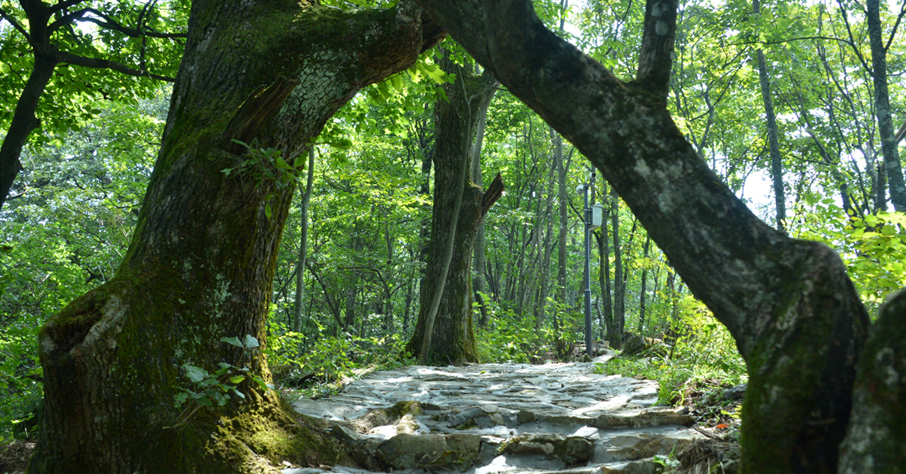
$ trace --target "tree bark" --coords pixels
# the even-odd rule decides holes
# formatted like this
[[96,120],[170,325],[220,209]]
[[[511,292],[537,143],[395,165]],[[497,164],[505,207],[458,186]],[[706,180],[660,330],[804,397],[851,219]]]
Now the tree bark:
[[[414,333],[406,349],[417,355],[423,363],[458,364],[477,361],[474,331],[472,323],[472,255],[474,242],[480,223],[498,195],[493,198],[492,185],[486,194],[461,171],[470,163],[471,138],[479,116],[477,112],[486,107],[496,88],[496,81],[489,75],[476,76],[467,69],[453,65],[451,61],[445,59],[440,62],[445,70],[456,74],[456,81],[446,87],[448,100],[436,104],[435,150],[433,156],[435,171],[434,202],[426,274],[420,289],[420,310]],[[497,182],[503,187],[498,175]]]
[[883,43],[883,33],[880,18],[880,9],[879,0],[868,0],[866,4],[866,18],[868,26],[872,60],[872,73],[875,97],[875,107],[877,115],[882,150],[891,199],[896,211],[901,212],[906,212],[906,183],[900,161],[895,135],[890,105],[886,56],[887,50]]
[[[132,243],[115,278],[83,296],[48,321],[39,334],[45,378],[45,420],[29,472],[47,474],[91,471],[110,473],[159,472],[278,472],[283,459],[309,466],[343,453],[294,419],[272,391],[262,391],[249,377],[271,378],[261,351],[245,352],[220,338],[250,336],[265,341],[265,323],[280,238],[294,188],[280,179],[258,178],[257,171],[280,171],[272,153],[262,157],[254,169],[228,176],[223,170],[236,167],[247,158],[227,151],[232,139],[260,126],[246,142],[256,149],[276,149],[290,165],[308,147],[330,116],[361,88],[410,66],[443,33],[405,0],[393,9],[346,12],[305,3],[194,1],[188,39],[161,146]],[[188,364],[214,373],[222,362],[247,368],[246,379],[236,387],[246,398],[233,397],[226,405],[201,408],[186,420],[173,402],[179,387],[190,386],[184,371]],[[284,102],[272,100],[267,85],[297,85]],[[252,116],[236,112],[255,110]]]
[[650,71],[631,82],[622,81],[596,62],[546,29],[527,0],[477,1],[419,0],[481,64],[493,73],[505,87],[531,107],[593,162],[632,210],[690,288],[729,330],[747,364],[750,379],[742,420],[742,472],[833,472],[851,407],[854,367],[870,322],[840,258],[824,244],[791,239],[760,221],[720,180],[683,137],[666,110],[665,84],[657,73],[670,68],[670,54],[675,27],[676,1],[649,0],[646,5],[645,28],[639,72]]

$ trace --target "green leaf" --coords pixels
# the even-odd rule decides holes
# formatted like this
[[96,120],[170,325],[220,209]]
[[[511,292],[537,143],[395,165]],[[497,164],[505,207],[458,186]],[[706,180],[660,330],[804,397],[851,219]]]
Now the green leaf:
[[270,203],[267,203],[265,207],[265,214],[268,219],[272,218],[271,217],[272,212],[271,211],[271,207]]
[[251,349],[259,347],[260,345],[257,339],[254,337],[250,335],[246,335],[245,337],[245,341],[244,342],[245,348]]
[[197,383],[201,382],[203,380],[208,376],[208,372],[202,368],[190,365],[185,365],[183,366],[186,370],[186,375],[192,382]]
[[275,160],[275,165],[278,169],[282,169],[292,171],[293,169],[284,159],[278,156]]
[[238,384],[245,380],[245,377],[241,375],[237,375],[230,378],[229,381],[232,384]]
[[223,337],[220,339],[222,343],[223,342],[233,345],[237,347],[242,348],[244,347],[237,337],[233,337],[227,338],[228,337]]

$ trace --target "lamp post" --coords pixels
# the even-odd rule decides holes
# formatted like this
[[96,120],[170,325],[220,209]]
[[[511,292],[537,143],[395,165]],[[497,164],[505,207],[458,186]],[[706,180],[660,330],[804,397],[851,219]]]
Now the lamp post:
[[585,341],[587,355],[592,356],[592,347],[593,343],[592,338],[593,333],[592,328],[591,308],[590,261],[590,232],[601,225],[603,214],[601,206],[589,206],[589,190],[594,188],[596,172],[592,170],[589,181],[578,186],[577,191],[581,188],[584,192],[584,231],[585,243],[584,290]]

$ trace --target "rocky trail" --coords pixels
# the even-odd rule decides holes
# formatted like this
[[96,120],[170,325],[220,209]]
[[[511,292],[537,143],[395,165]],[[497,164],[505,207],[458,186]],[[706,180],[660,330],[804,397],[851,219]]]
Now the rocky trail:
[[654,473],[663,461],[654,460],[655,455],[667,456],[706,445],[709,437],[693,427],[695,420],[685,408],[656,407],[658,382],[594,373],[595,362],[605,362],[610,356],[605,354],[592,362],[529,364],[486,364],[444,368],[417,366],[373,373],[346,386],[338,395],[317,401],[302,399],[292,405],[298,413],[325,421],[333,435],[339,438],[359,467],[287,468],[283,474],[355,473],[383,472],[426,473],[464,472],[469,474],[518,473],[576,474],[609,473]]

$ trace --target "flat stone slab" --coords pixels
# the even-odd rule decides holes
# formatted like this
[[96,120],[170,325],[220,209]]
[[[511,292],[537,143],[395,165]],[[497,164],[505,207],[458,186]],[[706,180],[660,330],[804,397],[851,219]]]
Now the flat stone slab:
[[359,474],[385,472],[406,473],[448,473],[491,474],[496,473],[597,474],[645,474],[655,472],[651,456],[676,452],[705,436],[690,428],[695,420],[682,410],[656,406],[658,382],[612,375],[594,374],[595,365],[611,357],[607,354],[590,363],[506,364],[485,364],[443,368],[419,366],[373,373],[346,386],[339,394],[324,400],[299,400],[292,405],[297,412],[336,425],[331,431],[345,445],[361,467],[335,466],[329,470],[288,468],[283,474]]

